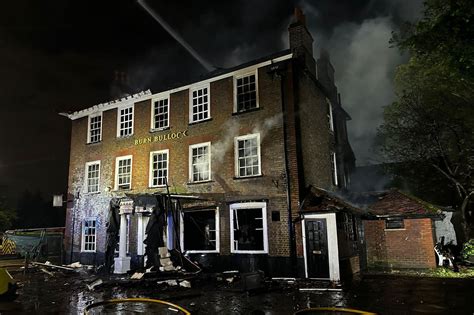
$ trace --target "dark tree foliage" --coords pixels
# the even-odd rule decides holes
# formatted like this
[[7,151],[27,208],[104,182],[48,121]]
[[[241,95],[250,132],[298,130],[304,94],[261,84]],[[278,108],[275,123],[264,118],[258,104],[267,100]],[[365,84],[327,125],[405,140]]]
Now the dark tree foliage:
[[[473,218],[472,203],[474,195],[474,88],[472,65],[474,59],[473,26],[473,9],[470,1],[451,1],[429,0],[425,2],[424,16],[418,23],[408,26],[402,33],[393,35],[392,42],[402,50],[408,51],[411,57],[408,63],[400,66],[396,73],[395,84],[397,99],[394,103],[386,107],[384,113],[384,122],[379,130],[382,152],[392,164],[392,170],[399,178],[404,178],[409,182],[418,182],[420,190],[438,190],[440,195],[434,198],[432,191],[430,201],[438,201],[441,196],[447,198],[440,203],[449,203],[461,214],[463,235],[457,235],[462,242],[470,233]],[[407,166],[412,166],[412,171],[407,170]],[[454,199],[450,198],[454,194]]]
[[[13,223],[16,218],[16,214],[14,210],[9,207],[8,207],[7,203],[6,196],[3,191],[0,191],[0,232],[3,232],[8,229],[12,227]],[[0,185],[0,189],[2,188]]]
[[65,211],[63,207],[59,208],[53,207],[51,199],[44,199],[40,192],[31,193],[30,191],[25,191],[18,200],[17,213],[18,219],[15,221],[14,228],[33,228],[56,227],[64,226],[65,218]]

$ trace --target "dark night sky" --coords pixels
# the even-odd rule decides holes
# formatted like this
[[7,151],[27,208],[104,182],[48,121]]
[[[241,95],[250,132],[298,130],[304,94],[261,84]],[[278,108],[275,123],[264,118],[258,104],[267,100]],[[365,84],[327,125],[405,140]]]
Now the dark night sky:
[[[65,191],[66,187],[70,121],[56,113],[86,107],[110,100],[110,90],[114,69],[126,71],[134,88],[156,91],[161,87],[195,77],[206,71],[133,0],[100,1],[84,0],[17,0],[1,2],[0,7],[0,184],[7,185],[11,193],[40,190],[48,194]],[[343,104],[354,119],[348,124],[352,142],[359,164],[366,164],[374,161],[369,150],[377,125],[381,122],[382,107],[393,100],[392,78],[394,67],[406,59],[397,50],[388,48],[391,30],[396,30],[401,21],[416,19],[420,14],[421,0],[407,0],[281,1],[277,0],[237,1],[166,1],[147,0],[149,4],[197,51],[216,67],[229,67],[287,48],[287,30],[295,4],[303,8],[315,41],[315,56],[323,45],[329,50],[336,71],[336,82],[342,95]]]

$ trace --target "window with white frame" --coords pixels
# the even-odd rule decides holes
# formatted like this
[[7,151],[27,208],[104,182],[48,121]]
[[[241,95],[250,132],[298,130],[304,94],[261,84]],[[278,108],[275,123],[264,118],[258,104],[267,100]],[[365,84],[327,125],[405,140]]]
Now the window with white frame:
[[205,209],[201,210],[189,210],[182,212],[181,229],[181,246],[183,251],[191,252],[219,252],[219,218],[217,209]]
[[189,150],[189,155],[190,167],[189,165],[190,182],[199,182],[206,181],[210,180],[211,160],[211,146],[210,142],[205,143],[190,145]]
[[336,153],[332,152],[330,155],[331,166],[332,182],[334,186],[336,186],[338,185],[338,181],[337,166]]
[[120,190],[131,189],[132,167],[132,156],[116,157],[115,188],[116,190]]
[[248,177],[261,175],[261,167],[260,144],[260,134],[257,133],[238,137],[235,138],[235,155],[236,177]]
[[236,108],[236,112],[240,112],[256,108],[258,107],[257,96],[257,87],[256,76],[257,75],[253,74],[238,77],[236,77],[235,82]]
[[150,184],[149,182],[150,187],[154,187],[165,186],[167,182],[168,172],[169,150],[158,151],[150,152]]
[[190,123],[202,121],[210,118],[209,91],[209,84],[208,86],[192,89],[190,91]]
[[132,104],[131,106],[120,108],[118,110],[118,132],[117,136],[120,137],[125,137],[129,136],[133,134],[133,114],[134,108]]
[[231,233],[231,253],[268,253],[267,215],[267,207],[265,202],[251,202],[247,203],[238,203],[230,205]]
[[88,137],[88,143],[96,143],[101,141],[102,137],[102,113],[93,116],[89,116],[89,121],[88,130],[89,128]]
[[96,222],[96,218],[87,218],[83,221],[82,238],[82,251],[85,252],[95,252],[96,250],[96,227],[97,229]]
[[87,162],[86,165],[86,177],[85,181],[86,185],[86,192],[88,193],[92,193],[99,192],[100,172],[100,161],[95,161],[91,162]]
[[334,127],[333,114],[331,102],[328,100],[326,100],[328,107],[327,117],[328,119],[329,129],[332,131],[334,131]]
[[158,99],[153,101],[152,112],[152,129],[161,129],[168,128],[169,126],[169,98],[164,98],[162,99]]

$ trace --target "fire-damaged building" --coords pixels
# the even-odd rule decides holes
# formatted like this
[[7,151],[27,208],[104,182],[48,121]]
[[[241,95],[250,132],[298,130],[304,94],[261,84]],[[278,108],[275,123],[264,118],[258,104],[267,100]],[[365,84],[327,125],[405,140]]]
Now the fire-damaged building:
[[304,14],[296,9],[294,22],[289,26],[290,49],[228,69],[219,69],[187,84],[153,93],[148,90],[67,114],[72,123],[69,181],[69,201],[67,211],[65,245],[72,261],[113,266],[115,273],[124,273],[133,268],[159,264],[159,248],[167,247],[185,254],[208,269],[262,270],[273,276],[295,275],[315,278],[339,280],[339,248],[346,246],[345,254],[348,259],[357,256],[354,243],[356,236],[355,215],[348,206],[338,216],[333,209],[325,212],[321,207],[312,212],[313,204],[307,201],[316,186],[327,192],[344,188],[356,160],[347,139],[346,121],[351,117],[343,110],[334,80],[334,71],[327,52],[322,51],[317,61],[313,57],[313,39],[306,26]]

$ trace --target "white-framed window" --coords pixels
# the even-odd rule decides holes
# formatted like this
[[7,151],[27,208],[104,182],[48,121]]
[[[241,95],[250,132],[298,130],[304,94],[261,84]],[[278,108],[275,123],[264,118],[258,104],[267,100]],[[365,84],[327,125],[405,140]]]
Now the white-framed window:
[[194,88],[190,89],[189,96],[190,100],[189,113],[189,122],[192,123],[201,121],[206,120],[210,118],[210,86],[208,83],[207,85]]
[[97,223],[96,218],[87,218],[83,220],[82,235],[82,242],[81,251],[84,252],[96,252],[96,235]]
[[205,143],[195,144],[189,146],[189,182],[200,182],[207,181],[211,179],[211,145],[210,141]]
[[87,162],[85,168],[85,189],[86,193],[94,193],[99,192],[100,172],[100,161],[93,161],[91,162]]
[[181,250],[190,253],[218,253],[220,249],[220,243],[219,212],[218,208],[213,209],[191,210],[182,211],[181,215],[180,226],[181,235],[180,239],[181,243]]
[[337,164],[336,153],[332,152],[330,155],[331,166],[332,182],[334,186],[338,186],[338,181]]
[[331,102],[327,99],[326,98],[327,107],[328,107],[327,111],[327,115],[328,123],[330,131],[334,131],[334,127],[333,114],[332,106]]
[[88,138],[87,142],[90,143],[96,143],[101,141],[102,139],[102,111],[98,114],[88,116]]
[[234,138],[235,144],[234,143],[235,151],[235,171],[236,177],[246,177],[257,176],[261,175],[261,163],[260,140],[260,134],[256,133],[237,137]]
[[152,122],[151,129],[156,130],[164,129],[169,127],[169,96],[164,98],[154,99],[152,103],[152,115],[151,124]]
[[165,186],[167,182],[168,175],[169,159],[169,151],[167,148],[166,150],[156,151],[150,152],[150,170],[149,187],[156,187]]
[[247,203],[236,203],[230,205],[230,216],[231,238],[231,253],[268,254],[267,212],[267,206],[265,202],[249,202]]
[[258,90],[257,77],[256,72],[252,73],[234,77],[234,91],[235,99],[234,112],[241,112],[253,109],[258,108]]
[[125,137],[133,135],[134,106],[132,103],[132,105],[125,107],[120,107],[118,108],[117,133],[117,137]]
[[115,190],[122,190],[131,189],[132,169],[132,154],[127,156],[116,157],[115,180]]

